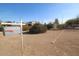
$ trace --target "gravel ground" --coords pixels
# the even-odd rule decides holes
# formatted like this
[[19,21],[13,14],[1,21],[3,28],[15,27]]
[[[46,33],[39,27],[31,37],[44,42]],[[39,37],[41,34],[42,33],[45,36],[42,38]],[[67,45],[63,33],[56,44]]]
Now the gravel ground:
[[47,31],[46,33],[40,34],[24,34],[23,37],[23,50],[21,44],[22,43],[21,38],[21,36],[20,35],[10,36],[3,36],[1,32],[0,35],[0,55],[5,56],[19,56],[23,55],[28,56],[79,56],[79,30],[60,30],[56,31],[50,30],[52,31]]

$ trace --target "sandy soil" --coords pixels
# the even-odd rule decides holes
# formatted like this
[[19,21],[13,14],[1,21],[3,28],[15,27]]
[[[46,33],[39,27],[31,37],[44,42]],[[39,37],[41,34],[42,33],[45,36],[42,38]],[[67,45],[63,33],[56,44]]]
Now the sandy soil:
[[74,55],[79,56],[79,30],[59,30],[57,31],[47,31],[46,33],[40,34],[24,34],[23,37],[23,50],[22,52],[21,42],[22,44],[21,37],[20,35],[12,36],[5,36],[5,38],[2,34],[1,32],[0,34],[0,55],[5,56],[9,56],[7,55],[12,56],[21,56],[23,52],[23,55],[28,56],[67,56],[65,55],[70,56]]

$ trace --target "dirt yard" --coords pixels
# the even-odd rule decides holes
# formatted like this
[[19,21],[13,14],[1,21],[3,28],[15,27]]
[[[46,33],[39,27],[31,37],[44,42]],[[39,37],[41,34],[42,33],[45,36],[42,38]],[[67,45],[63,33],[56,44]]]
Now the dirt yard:
[[54,31],[50,30],[52,31],[47,31],[46,33],[40,34],[24,34],[23,37],[23,50],[22,52],[22,47],[21,42],[22,44],[21,37],[20,35],[12,36],[6,36],[4,37],[1,32],[0,35],[0,55],[3,56],[21,56],[23,52],[24,57],[25,56],[79,56],[79,30],[62,30]]

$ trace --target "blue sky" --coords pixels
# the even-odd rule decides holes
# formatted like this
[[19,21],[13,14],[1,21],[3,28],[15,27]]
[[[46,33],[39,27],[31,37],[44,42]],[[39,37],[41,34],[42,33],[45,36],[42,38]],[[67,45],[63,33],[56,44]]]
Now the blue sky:
[[44,4],[38,3],[40,4],[36,3],[38,4],[34,3],[36,4],[30,3],[24,3],[26,4],[22,3],[16,3],[18,4],[13,3],[15,4],[7,3],[8,4],[3,3],[5,4],[0,4],[0,19],[3,21],[11,21],[9,20],[13,21],[17,21],[16,22],[20,21],[21,18],[25,23],[26,20],[26,22],[30,21],[34,21],[47,22],[54,21],[55,18],[58,18],[61,23],[63,19],[63,23],[64,22],[69,19],[72,18],[74,18],[79,15],[79,4],[75,3],[67,4],[69,3],[50,3],[52,4],[48,3],[50,4],[42,3]]

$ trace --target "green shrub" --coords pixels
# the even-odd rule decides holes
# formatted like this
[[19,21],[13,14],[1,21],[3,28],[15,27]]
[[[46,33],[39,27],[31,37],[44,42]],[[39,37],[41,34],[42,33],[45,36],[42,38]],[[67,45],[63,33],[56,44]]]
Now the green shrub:
[[21,30],[25,31],[29,30],[29,26],[27,25],[23,25],[23,29]]
[[30,28],[29,33],[35,34],[42,33],[43,33],[47,31],[47,27],[41,24],[35,24]]
[[3,27],[1,25],[0,27],[0,31],[3,31]]
[[49,31],[52,27],[53,29],[53,24],[49,23],[48,25],[47,23],[47,28]]
[[64,29],[64,24],[60,24],[59,26],[58,24],[58,29]]

